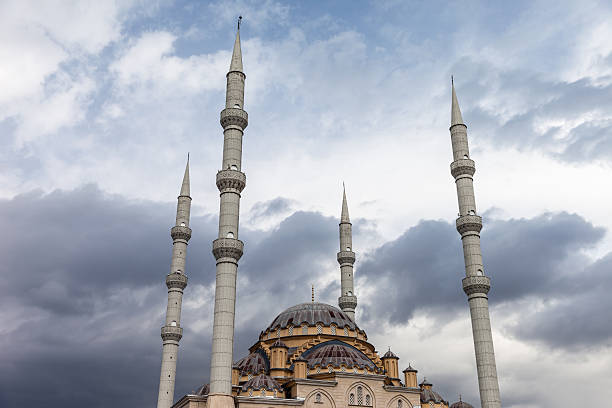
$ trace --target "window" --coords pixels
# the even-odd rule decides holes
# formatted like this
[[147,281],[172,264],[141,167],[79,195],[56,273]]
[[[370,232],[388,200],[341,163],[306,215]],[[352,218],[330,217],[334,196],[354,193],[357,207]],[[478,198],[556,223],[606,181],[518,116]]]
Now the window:
[[305,324],[302,328],[302,333],[303,335],[307,335],[308,333],[308,326],[306,325]]
[[234,108],[239,109],[240,109],[240,104],[234,104]]
[[403,403],[401,399],[397,401],[397,408],[402,408]]
[[355,397],[353,393],[352,392],[349,396],[349,405],[354,405],[355,403]]
[[358,386],[357,389],[357,405],[363,405],[363,391],[361,386]]
[[230,169],[233,170],[237,171],[238,169],[237,165],[232,165],[231,164]]
[[185,222],[181,222],[180,225],[181,226],[185,226],[186,225]]
[[293,335],[293,326],[289,326],[288,329],[288,335]]
[[177,322],[173,320],[170,324],[170,326],[177,326]]
[[350,252],[351,250],[351,248],[352,247],[348,246],[345,248],[347,249],[345,250]]
[[251,388],[249,388],[249,392],[248,393],[251,398],[253,395],[253,389]]
[[331,373],[333,372],[333,367],[330,365],[328,368],[328,372]]
[[249,373],[248,376],[248,380],[251,380],[253,378],[253,374],[251,373]]
[[319,393],[317,393],[315,397],[315,402],[317,403],[321,403],[321,394]]
[[365,405],[367,406],[371,406],[370,397],[370,395],[366,395],[365,398]]
[[274,390],[274,398],[278,397],[277,396],[277,390]]
[[346,325],[344,328],[344,335],[347,336],[349,335],[348,328]]
[[317,325],[317,334],[322,334],[322,327],[321,325]]
[[261,392],[261,396],[264,397],[265,397],[266,394],[265,389],[262,389]]
[[434,404],[431,400],[429,403],[430,408],[433,408],[434,406]]
[[229,238],[234,238],[234,233],[230,231],[228,231],[226,237]]
[[465,159],[469,159],[468,155],[466,154],[462,157]]
[[317,374],[321,372],[321,367],[319,366],[317,366],[316,371]]
[[277,330],[277,338],[280,338],[281,333],[281,329],[279,327]]
[[333,325],[331,327],[331,333],[332,335],[336,335],[336,327],[337,326]]
[[483,271],[480,269],[478,269],[476,274],[478,275],[476,276],[483,276]]

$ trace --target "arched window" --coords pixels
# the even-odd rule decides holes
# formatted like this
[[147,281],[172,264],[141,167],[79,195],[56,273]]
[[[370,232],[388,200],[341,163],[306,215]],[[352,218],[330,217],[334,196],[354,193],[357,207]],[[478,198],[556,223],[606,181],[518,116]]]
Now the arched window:
[[344,335],[347,336],[349,335],[348,327],[346,325],[344,328]]
[[237,171],[238,169],[237,165],[233,164],[235,165],[232,165],[231,164],[230,169],[233,170]]
[[288,329],[288,335],[293,335],[293,326],[289,326]]
[[434,404],[431,400],[429,403],[430,408],[434,408]]
[[322,326],[318,324],[317,327],[317,334],[322,334]]
[[170,324],[170,326],[177,326],[177,323],[174,319]]
[[261,396],[264,397],[266,396],[266,391],[267,390],[263,389],[261,391]]
[[350,393],[349,398],[349,405],[354,405],[355,403],[355,397],[353,393]]
[[361,386],[358,386],[357,389],[357,405],[363,405],[363,391]]
[[249,393],[248,393],[251,398],[253,395],[253,389],[251,388],[249,388]]
[[331,327],[331,333],[332,335],[336,335],[336,327],[337,326],[333,325]]
[[397,408],[402,408],[403,404],[403,403],[401,399],[400,398],[397,402]]
[[228,233],[227,231],[226,237],[229,238],[234,238],[234,233],[230,231]]
[[330,365],[328,368],[328,372],[331,373],[333,372],[333,367]]
[[320,403],[322,402],[321,399],[321,394],[319,393],[317,393],[315,397],[315,401],[316,403]]
[[308,333],[308,326],[306,325],[305,324],[302,328],[302,333],[303,335],[307,335]]
[[281,332],[280,326],[277,330],[277,338],[280,338]]
[[365,405],[367,406],[371,406],[371,404],[370,395],[366,394],[365,399]]
[[253,378],[253,374],[251,373],[249,373],[248,376],[248,380],[251,380]]

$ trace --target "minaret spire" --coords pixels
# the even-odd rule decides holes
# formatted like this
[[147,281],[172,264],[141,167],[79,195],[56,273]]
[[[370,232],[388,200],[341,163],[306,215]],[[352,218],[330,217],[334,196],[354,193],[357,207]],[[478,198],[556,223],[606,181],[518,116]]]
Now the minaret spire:
[[467,134],[467,127],[463,122],[453,82],[452,81],[452,100],[450,133],[454,160],[451,164],[451,174],[455,178],[459,208],[459,216],[456,221],[456,227],[461,236],[463,247],[466,277],[462,281],[463,289],[467,296],[470,309],[481,403],[482,408],[501,408],[501,404],[494,351],[490,321],[487,294],[490,288],[490,278],[485,275],[482,259],[480,241],[480,231],[482,227],[482,217],[477,216],[473,184],[473,176],[475,172],[475,162],[470,159]]
[[341,275],[341,293],[338,300],[341,310],[349,316],[355,322],[355,309],[357,305],[357,298],[354,294],[353,271],[353,265],[355,261],[355,254],[352,250],[352,225],[350,222],[345,187],[343,182],[343,198],[340,223],[339,225],[340,245],[340,250],[337,255],[337,259],[340,265]]
[[242,138],[248,123],[248,116],[244,108],[244,92],[245,76],[242,65],[239,30],[238,29],[229,71],[226,76],[227,80],[225,109],[221,111],[220,120],[224,136],[222,168],[216,175],[216,183],[220,193],[219,233],[217,239],[213,241],[212,251],[216,261],[216,281],[211,361],[210,390],[207,402],[208,408],[229,408],[235,406],[232,394],[232,376],[236,289],[238,262],[243,253],[243,242],[239,240],[239,210],[241,193],[246,185],[246,175],[241,171],[242,157]]
[[171,230],[171,236],[173,240],[172,258],[170,272],[165,279],[168,290],[168,299],[165,324],[161,329],[161,335],[163,343],[161,372],[157,408],[170,408],[173,402],[179,341],[182,337],[182,329],[180,323],[183,291],[187,284],[187,277],[185,273],[185,265],[187,246],[192,233],[189,227],[191,202],[189,180],[189,159],[188,159],[180,192],[178,199],[176,215],[176,224]]

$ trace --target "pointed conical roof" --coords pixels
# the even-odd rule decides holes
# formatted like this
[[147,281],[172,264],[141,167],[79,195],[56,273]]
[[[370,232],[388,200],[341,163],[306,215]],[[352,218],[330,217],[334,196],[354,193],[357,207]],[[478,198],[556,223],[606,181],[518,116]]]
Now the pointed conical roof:
[[343,198],[341,216],[341,223],[350,223],[347,201],[345,188],[343,182]]
[[464,124],[461,113],[459,105],[457,98],[453,80],[451,80],[452,86],[452,97],[451,120],[451,126],[458,124]]
[[184,174],[184,176],[180,192],[180,196],[185,196],[189,197],[190,195],[190,187],[189,166],[189,154]]
[[235,43],[234,45],[232,57],[229,72],[236,71],[243,72],[242,58],[240,40],[240,32],[238,27],[236,35]]

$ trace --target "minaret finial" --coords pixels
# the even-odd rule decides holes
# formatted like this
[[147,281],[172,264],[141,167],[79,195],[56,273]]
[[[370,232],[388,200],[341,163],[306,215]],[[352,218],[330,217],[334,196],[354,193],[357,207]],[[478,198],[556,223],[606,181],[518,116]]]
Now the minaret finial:
[[460,124],[465,125],[463,121],[454,85],[454,80],[451,75],[452,98],[451,115],[451,127],[455,125]]
[[240,30],[241,20],[242,22],[242,18],[241,14],[238,18],[237,26],[238,30]]
[[187,161],[181,188],[180,192],[180,196],[190,197],[190,184],[189,163],[189,152],[188,154]]
[[348,207],[346,195],[346,191],[344,181],[343,183],[343,198],[341,214],[341,223],[350,223],[350,221]]
[[236,33],[235,43],[234,45],[231,62],[229,72],[239,72],[243,73],[242,56],[241,52],[240,33],[240,27],[242,19],[241,15],[238,20],[238,29]]
[[314,284],[310,285],[312,286],[311,293],[311,299],[314,304],[315,299],[315,295]]

